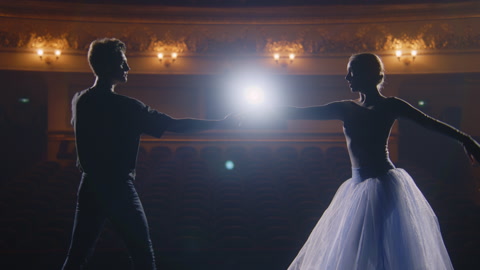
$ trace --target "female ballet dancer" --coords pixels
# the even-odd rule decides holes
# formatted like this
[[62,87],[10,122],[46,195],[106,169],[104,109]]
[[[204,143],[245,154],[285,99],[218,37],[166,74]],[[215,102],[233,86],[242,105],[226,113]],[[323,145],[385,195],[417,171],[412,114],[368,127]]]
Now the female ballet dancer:
[[279,110],[279,114],[286,119],[303,119],[326,120],[335,119],[343,121],[343,126],[352,167],[352,178],[344,182],[337,191],[330,205],[314,228],[305,244],[287,270],[379,270],[383,269],[394,270],[437,270],[454,269],[442,239],[437,219],[429,204],[408,173],[402,169],[396,168],[389,158],[387,143],[392,126],[397,118],[407,118],[426,128],[451,137],[463,145],[472,162],[480,161],[480,145],[468,135],[419,111],[400,98],[383,96],[379,91],[384,79],[383,63],[377,55],[368,53],[353,55],[349,60],[346,77],[352,92],[359,93],[359,99],[333,102],[326,105],[300,108],[288,107]]

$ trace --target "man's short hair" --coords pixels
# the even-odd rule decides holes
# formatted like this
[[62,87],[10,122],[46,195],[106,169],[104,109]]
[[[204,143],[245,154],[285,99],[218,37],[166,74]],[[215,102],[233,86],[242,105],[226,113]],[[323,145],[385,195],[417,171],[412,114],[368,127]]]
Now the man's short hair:
[[90,44],[88,52],[88,58],[89,64],[92,70],[97,76],[101,76],[106,75],[109,69],[108,67],[112,65],[118,58],[118,54],[122,52],[125,53],[126,51],[126,46],[123,42],[118,39],[114,38],[103,38],[95,40]]

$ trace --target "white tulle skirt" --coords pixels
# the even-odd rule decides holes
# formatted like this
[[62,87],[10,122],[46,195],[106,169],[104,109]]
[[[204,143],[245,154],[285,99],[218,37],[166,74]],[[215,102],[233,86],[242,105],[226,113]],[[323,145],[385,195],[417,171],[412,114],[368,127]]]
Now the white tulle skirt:
[[353,169],[352,178],[342,184],[335,195],[330,205],[314,228],[306,242],[287,270],[371,270],[436,270],[453,269],[450,259],[443,242],[437,218],[429,204],[408,173],[401,168],[390,169],[380,177],[366,177],[361,169]]

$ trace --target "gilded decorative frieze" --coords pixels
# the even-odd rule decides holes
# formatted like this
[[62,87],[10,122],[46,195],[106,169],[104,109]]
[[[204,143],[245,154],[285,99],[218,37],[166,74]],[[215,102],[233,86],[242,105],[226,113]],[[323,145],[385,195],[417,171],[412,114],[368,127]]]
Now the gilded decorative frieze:
[[293,20],[289,23],[232,23],[224,22],[211,24],[190,22],[180,23],[144,23],[137,21],[131,23],[125,22],[92,21],[60,21],[43,19],[0,17],[0,49],[29,49],[43,47],[55,49],[85,51],[93,39],[105,37],[117,37],[126,42],[129,52],[147,53],[166,52],[187,52],[193,54],[250,54],[293,53],[309,56],[367,51],[388,51],[400,49],[431,50],[475,50],[480,48],[480,28],[476,27],[480,22],[480,15],[476,17],[447,19],[438,18],[427,20],[402,20],[376,22],[373,18],[371,22],[360,21],[356,23],[348,22],[343,23],[336,21],[332,23],[327,20],[321,23],[308,24],[303,21]]
[[47,48],[64,50],[66,49],[70,49],[70,45],[67,39],[67,34],[65,34],[59,37],[54,37],[49,34],[42,36],[37,35],[36,33],[31,33],[29,41],[27,43],[27,48],[35,48],[33,49],[42,48]]

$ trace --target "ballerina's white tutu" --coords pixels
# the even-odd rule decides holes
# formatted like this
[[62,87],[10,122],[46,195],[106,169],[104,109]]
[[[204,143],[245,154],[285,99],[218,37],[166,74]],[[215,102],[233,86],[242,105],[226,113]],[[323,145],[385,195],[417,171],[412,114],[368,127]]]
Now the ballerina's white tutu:
[[437,218],[429,204],[408,173],[402,169],[395,168],[387,171],[380,176],[372,177],[370,171],[363,169],[352,169],[352,178],[342,184],[335,195],[330,205],[314,228],[306,242],[287,270],[421,270],[438,270],[453,269],[450,259],[443,242]]

